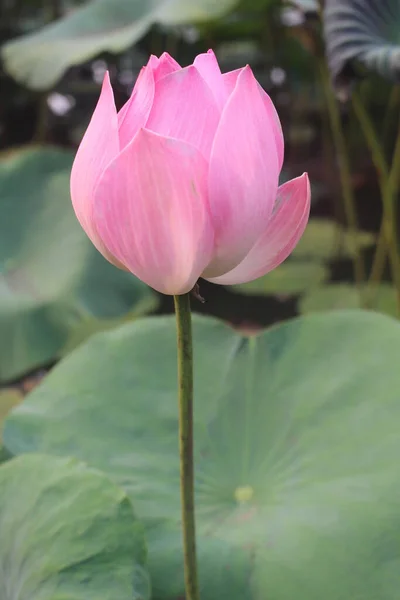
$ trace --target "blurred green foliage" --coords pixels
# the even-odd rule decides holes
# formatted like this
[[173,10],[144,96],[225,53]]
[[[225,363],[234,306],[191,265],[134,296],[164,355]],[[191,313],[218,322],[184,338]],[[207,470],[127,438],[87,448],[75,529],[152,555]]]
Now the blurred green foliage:
[[125,271],[120,271],[110,264],[97,252],[80,227],[73,211],[69,195],[69,178],[73,155],[70,151],[48,147],[28,147],[3,155],[0,161],[0,381],[13,379],[37,367],[55,360],[66,347],[71,348],[90,332],[101,329],[110,322],[114,324],[129,316],[132,318],[154,308],[157,303],[155,294],[144,284]]
[[[185,65],[198,53],[212,46],[216,51],[223,70],[234,69],[249,61],[259,80],[276,102],[283,125],[286,141],[285,178],[299,173],[300,168],[310,171],[315,214],[325,216],[324,220],[313,218],[304,237],[288,262],[262,280],[241,287],[246,294],[277,294],[280,298],[303,294],[335,275],[338,261],[353,260],[360,254],[370,253],[376,236],[368,232],[347,231],[338,222],[344,222],[340,187],[336,172],[335,158],[317,67],[323,52],[321,24],[318,20],[319,3],[314,0],[228,0],[217,3],[211,0],[111,0],[24,2],[9,0],[0,7],[1,22],[6,25],[3,33],[1,85],[7,92],[0,101],[4,108],[4,128],[12,143],[22,129],[11,125],[17,107],[27,115],[34,105],[35,111],[24,127],[33,131],[27,136],[41,142],[50,141],[66,147],[77,146],[86,126],[98,94],[98,83],[107,64],[111,72],[118,106],[127,98],[139,70],[150,52],[171,51]],[[85,301],[85,311],[73,303],[55,304],[59,320],[54,316],[54,308],[35,307],[33,319],[33,304],[28,312],[4,312],[9,323],[4,338],[16,340],[0,362],[0,379],[8,379],[65,354],[94,331],[115,326],[118,320],[154,308],[153,302],[142,304],[139,291],[137,311],[123,292],[117,292],[113,282],[113,300],[102,302],[103,310],[96,306],[100,299]],[[342,116],[355,172],[362,168],[365,152],[362,138],[352,111],[346,108]],[[367,91],[366,100],[373,113],[387,102],[390,87],[375,82]],[[61,298],[73,297],[72,278],[68,269],[51,278]],[[391,134],[398,110],[394,101],[385,125],[388,150],[394,144]],[[31,186],[35,188],[35,165],[31,174],[21,162],[25,183],[32,176]],[[67,203],[67,165],[62,192],[56,194]],[[326,18],[341,16],[326,3]],[[16,308],[22,299],[8,293],[9,300]],[[22,187],[10,195],[23,198],[26,194]],[[326,211],[329,196],[333,196],[334,208]],[[37,235],[35,246],[49,244],[45,235],[40,243]],[[7,237],[16,239],[23,233],[9,233]],[[76,262],[76,269],[85,276],[86,271]],[[377,212],[372,228],[376,230],[379,216]],[[366,226],[371,227],[364,208]],[[22,85],[13,84],[9,74]],[[13,218],[4,214],[3,223]],[[15,263],[21,262],[16,249]],[[32,229],[24,235],[35,237]],[[111,287],[106,275],[104,286]],[[47,263],[42,259],[43,274]],[[113,304],[116,310],[107,312]]]

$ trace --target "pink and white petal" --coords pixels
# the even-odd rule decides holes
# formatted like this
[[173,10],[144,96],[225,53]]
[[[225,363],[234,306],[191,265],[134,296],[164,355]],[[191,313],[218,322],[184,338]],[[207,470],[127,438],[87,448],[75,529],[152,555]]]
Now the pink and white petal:
[[213,260],[203,277],[216,277],[229,271],[241,262],[255,243],[266,227],[272,212],[278,188],[279,167],[272,124],[258,89],[258,84],[249,67],[245,67],[238,76],[237,84],[224,109],[215,137],[210,159],[209,178],[209,191],[210,205],[216,237],[216,252]]
[[203,53],[196,56],[193,64],[207,83],[213,94],[217,105],[221,112],[229,96],[214,52],[210,49],[207,53]]
[[208,279],[214,283],[226,285],[244,283],[259,278],[275,268],[288,257],[302,236],[309,218],[310,204],[310,186],[308,177],[306,173],[299,177],[287,182],[279,187],[276,204],[271,220],[259,240],[240,264],[231,271],[219,277]]
[[213,235],[207,197],[207,163],[199,151],[193,147],[181,141],[163,137],[145,129],[139,131],[134,140],[126,147],[106,170],[97,188],[95,196],[95,218],[96,226],[107,247],[132,273],[155,289],[165,294],[183,294],[191,290],[210,259],[213,249]]
[[119,153],[119,148],[117,116],[113,93],[108,72],[104,76],[100,97],[90,122],[81,142],[74,160],[71,173],[70,188],[72,202],[75,213],[82,227],[97,249],[111,262],[119,266],[107,250],[98,235],[93,223],[93,212],[94,192],[98,182],[104,170],[108,165]]
[[223,74],[222,76],[225,88],[229,97],[235,88],[239,74],[243,71],[243,67],[238,69],[234,70]]
[[284,141],[282,128],[280,120],[278,114],[272,101],[270,97],[264,89],[259,84],[259,90],[265,106],[270,117],[272,123],[278,157],[279,169],[280,171],[283,165],[284,155]]
[[128,100],[118,113],[118,126],[120,145],[121,151],[131,141],[140,128],[145,127],[153,103],[155,87],[154,73],[159,63],[159,59],[152,55],[149,60],[147,65],[141,69],[131,95]]
[[[268,113],[272,121],[274,134],[278,156],[279,165],[279,169],[282,168],[284,156],[284,141],[282,129],[279,117],[272,101],[270,97],[261,86],[262,85],[258,84],[261,95]],[[227,90],[229,96],[235,88],[238,77],[243,68],[228,72],[223,75],[224,84]]]
[[157,82],[153,104],[147,123],[146,128],[161,135],[181,140],[189,143],[201,151],[206,158],[208,158],[220,117],[220,114],[212,93],[208,86],[194,66],[189,66],[164,77]]
[[156,82],[163,77],[181,69],[181,67],[166,51],[160,57],[157,65],[154,69],[154,78],[155,82]]

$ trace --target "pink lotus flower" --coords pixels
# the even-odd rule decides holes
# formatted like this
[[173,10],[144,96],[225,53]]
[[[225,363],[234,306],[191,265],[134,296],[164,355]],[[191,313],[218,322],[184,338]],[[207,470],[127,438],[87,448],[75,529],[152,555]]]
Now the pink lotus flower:
[[77,153],[71,174],[71,193],[74,209],[81,225],[98,250],[112,263],[131,272],[150,286],[165,294],[182,294],[191,290],[200,276],[217,284],[236,284],[256,279],[279,265],[291,252],[303,233],[309,216],[310,188],[307,173],[278,187],[278,180],[283,161],[284,143],[279,119],[271,100],[257,82],[249,66],[222,75],[213,51],[196,57],[193,65],[182,69],[166,52],[159,58],[152,56],[140,74],[130,98],[117,114],[108,73],[105,77],[99,101]]

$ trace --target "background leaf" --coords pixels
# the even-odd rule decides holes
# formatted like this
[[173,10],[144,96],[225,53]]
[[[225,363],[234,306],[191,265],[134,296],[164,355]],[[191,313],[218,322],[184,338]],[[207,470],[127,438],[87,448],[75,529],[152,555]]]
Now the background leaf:
[[176,25],[214,18],[226,12],[236,4],[235,0],[156,0],[92,0],[60,19],[44,27],[38,31],[7,42],[3,47],[2,55],[7,71],[19,82],[35,90],[51,89],[69,67],[82,63],[104,51],[118,53],[137,42],[149,29],[152,24]]
[[306,13],[314,13],[318,12],[319,4],[318,5],[318,0],[286,0],[287,3],[293,5],[301,10]]
[[248,283],[232,286],[232,290],[248,295],[264,295],[279,294],[287,296],[300,294],[326,280],[329,275],[329,271],[327,267],[323,265],[311,262],[289,260],[264,276]]
[[88,319],[94,329],[101,328],[102,319],[116,321],[126,315],[135,316],[154,307],[156,297],[149,288],[129,274],[114,268],[97,252],[80,227],[73,212],[69,191],[69,177],[74,153],[53,148],[30,148],[2,156],[0,164],[0,380],[11,379],[54,359],[64,347],[82,339],[80,327],[87,327]]
[[327,260],[333,259],[337,257],[339,253],[342,258],[350,258],[356,253],[357,249],[361,250],[374,244],[375,240],[375,235],[369,232],[359,231],[350,234],[345,228],[331,220],[315,218],[311,218],[302,237],[292,253],[292,256],[300,259]]
[[[305,313],[335,309],[350,308],[360,308],[363,303],[358,289],[353,284],[337,283],[332,283],[317,287],[312,290],[307,291],[299,301],[299,309],[301,313]],[[397,318],[397,307],[396,290],[391,284],[383,283],[378,286],[362,288],[362,293],[367,301],[369,306],[375,310]]]
[[374,71],[391,80],[400,81],[400,46],[399,42],[400,12],[400,2],[396,0],[334,0],[325,0],[323,14],[324,32],[328,62],[335,83],[339,86],[348,82],[354,74],[354,68],[358,62],[370,71]]
[[[195,357],[195,446],[198,540],[202,599],[207,600],[255,600],[269,598],[276,600],[334,600],[351,598],[396,600],[400,583],[400,533],[398,459],[400,451],[399,357],[400,349],[400,323],[385,316],[356,310],[303,317],[248,339],[211,318],[194,318]],[[93,337],[61,363],[6,420],[3,442],[12,453],[44,451],[61,455],[73,454],[106,471],[127,490],[146,525],[154,600],[167,600],[183,596],[179,487],[175,324],[173,317],[153,317]]]
[[5,600],[135,600],[147,600],[149,596],[148,581],[143,565],[146,556],[142,527],[134,517],[130,503],[124,492],[103,475],[72,459],[51,457],[42,455],[29,455],[14,459],[0,466],[0,596]]

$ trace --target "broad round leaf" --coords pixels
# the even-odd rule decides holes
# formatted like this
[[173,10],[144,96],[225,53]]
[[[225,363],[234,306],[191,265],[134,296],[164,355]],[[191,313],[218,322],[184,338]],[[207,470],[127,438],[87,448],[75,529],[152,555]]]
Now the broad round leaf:
[[339,86],[346,85],[354,74],[354,67],[357,63],[362,65],[366,68],[394,81],[400,81],[400,39],[399,35],[400,21],[400,0],[325,0],[323,14],[324,32],[326,44],[327,57],[334,82]]
[[259,279],[243,284],[239,284],[231,287],[232,290],[247,295],[272,295],[274,294],[288,296],[300,294],[326,280],[329,275],[329,269],[324,265],[311,262],[289,260]]
[[88,468],[74,459],[32,454],[16,458],[0,466],[0,597],[6,600],[149,600],[148,578],[143,566],[146,555],[142,526],[136,520],[126,494],[103,474]]
[[152,0],[90,0],[82,6],[72,11],[64,17],[44,27],[40,30],[8,42],[3,46],[2,55],[6,69],[19,82],[32,89],[39,90],[49,89],[55,84],[69,67],[82,63],[105,51],[119,53],[135,43],[143,37],[154,23],[169,25],[175,25],[214,18],[229,11],[237,0]]
[[[400,531],[398,459],[400,452],[400,372],[397,364],[400,351],[400,323],[385,316],[358,310],[299,318],[248,339],[212,318],[194,318],[195,358],[195,460],[198,540],[202,600],[322,600],[378,600],[397,600],[400,583]],[[132,497],[139,517],[145,519],[154,600],[169,600],[184,596],[183,585],[179,488],[175,325],[173,317],[153,317],[95,336],[60,363],[31,395],[7,417],[3,438],[7,448],[14,453],[40,450],[61,455],[73,454],[108,472]]]
[[73,212],[69,194],[69,176],[74,154],[53,148],[29,148],[0,157],[0,380],[9,380],[54,359],[64,347],[82,339],[81,328],[85,331],[100,329],[104,319],[106,327],[130,313],[133,317],[154,307],[155,297],[149,288],[129,274],[112,267],[95,249],[82,230]]
[[391,284],[383,283],[378,286],[363,286],[361,294],[355,285],[340,283],[330,283],[315,288],[306,292],[299,302],[299,309],[301,313],[305,313],[335,309],[350,308],[360,308],[365,301],[368,306],[377,311],[396,317],[397,315],[397,305],[396,290]]

